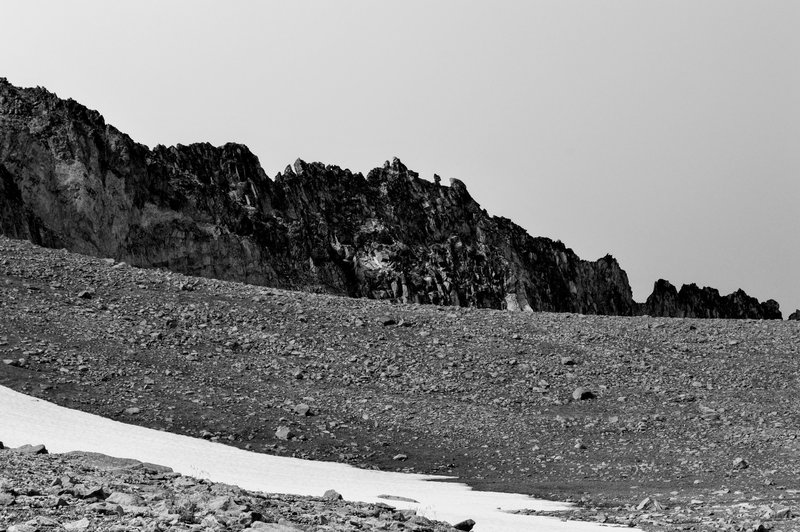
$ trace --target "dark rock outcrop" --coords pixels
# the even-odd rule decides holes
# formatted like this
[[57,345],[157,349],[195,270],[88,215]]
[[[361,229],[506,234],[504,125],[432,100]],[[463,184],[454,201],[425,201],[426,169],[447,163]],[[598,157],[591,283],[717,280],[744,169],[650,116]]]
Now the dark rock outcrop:
[[782,319],[778,303],[771,299],[761,303],[741,290],[724,296],[720,295],[718,290],[708,287],[699,288],[695,283],[683,285],[679,291],[668,281],[661,279],[655,283],[653,292],[642,305],[640,309],[641,313],[656,316],[698,318],[741,318],[764,319]]
[[788,316],[788,319],[794,321],[800,321],[800,309],[796,309],[795,311]]
[[[62,100],[42,88],[20,89],[0,78],[0,232],[47,246],[125,261],[137,266],[162,267],[188,274],[267,285],[397,301],[514,309],[629,315],[643,312],[633,300],[626,274],[610,255],[593,262],[585,261],[560,242],[532,237],[508,219],[490,216],[470,196],[463,182],[453,179],[448,187],[423,180],[396,159],[364,175],[337,167],[298,160],[271,181],[247,147],[235,143],[217,147],[205,144],[148,149],[106,123],[101,115],[71,100]],[[751,310],[766,308],[743,294],[716,310],[697,307],[694,316],[757,317]],[[646,307],[649,314],[677,315],[684,307],[665,296],[653,294],[658,302]]]

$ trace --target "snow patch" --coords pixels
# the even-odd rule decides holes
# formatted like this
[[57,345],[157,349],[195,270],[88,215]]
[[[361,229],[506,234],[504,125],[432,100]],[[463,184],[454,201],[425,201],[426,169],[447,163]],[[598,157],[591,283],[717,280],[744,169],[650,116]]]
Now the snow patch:
[[0,385],[0,440],[10,447],[44,443],[50,452],[59,453],[74,451],[96,452],[168,466],[180,473],[262,492],[320,496],[328,489],[337,490],[345,499],[369,502],[384,502],[387,494],[398,498],[390,503],[399,508],[412,508],[425,517],[455,523],[469,518],[476,522],[474,532],[510,531],[595,532],[609,529],[597,524],[581,522],[567,522],[552,518],[509,514],[509,510],[562,510],[570,508],[567,504],[530,498],[526,495],[476,491],[463,484],[435,482],[449,477],[364,470],[341,464],[259,454],[204,440],[122,423],[60,406],[16,392]]

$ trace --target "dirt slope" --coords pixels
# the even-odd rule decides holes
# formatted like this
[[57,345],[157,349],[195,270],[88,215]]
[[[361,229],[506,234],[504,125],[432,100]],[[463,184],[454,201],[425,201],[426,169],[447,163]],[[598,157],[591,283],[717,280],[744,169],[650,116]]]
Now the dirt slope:
[[23,241],[0,239],[0,380],[0,384],[65,405],[131,423],[213,439],[256,451],[343,462],[390,470],[453,474],[475,486],[585,502],[578,516],[657,529],[752,530],[762,518],[782,531],[800,527],[800,520],[784,518],[798,509],[798,401],[794,394],[800,363],[800,324],[795,322],[703,320],[509,312],[390,303],[284,291],[134,268],[118,263],[40,248]]

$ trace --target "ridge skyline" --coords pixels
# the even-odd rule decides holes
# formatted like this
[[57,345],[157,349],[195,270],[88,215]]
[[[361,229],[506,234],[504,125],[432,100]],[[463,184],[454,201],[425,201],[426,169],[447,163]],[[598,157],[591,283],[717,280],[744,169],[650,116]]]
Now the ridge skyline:
[[[305,163],[301,158],[295,161],[294,169],[288,165],[283,173],[277,173],[274,182],[266,173],[259,159],[248,146],[240,143],[226,143],[217,149],[207,142],[197,142],[189,145],[177,144],[170,148],[159,144],[151,150],[147,146],[135,141],[128,135],[107,122],[99,112],[86,107],[72,99],[62,100],[54,93],[42,87],[28,89],[17,88],[4,78],[1,83],[7,96],[3,112],[6,118],[3,120],[11,140],[6,142],[6,148],[3,162],[11,165],[12,172],[35,174],[41,170],[26,169],[28,163],[28,155],[21,153],[19,147],[14,151],[14,128],[21,132],[17,136],[22,135],[22,144],[28,139],[28,133],[25,133],[25,120],[29,121],[28,126],[35,138],[37,134],[44,139],[40,141],[50,146],[50,150],[56,149],[55,156],[58,160],[65,160],[68,166],[77,164],[84,169],[65,170],[58,165],[63,163],[38,162],[40,169],[49,164],[55,164],[53,172],[58,182],[63,182],[63,178],[58,178],[56,174],[68,172],[82,172],[82,177],[67,177],[67,181],[78,187],[89,187],[89,196],[94,197],[97,193],[94,193],[90,182],[93,178],[86,172],[102,174],[112,172],[114,176],[127,175],[125,187],[128,188],[129,181],[138,179],[135,175],[138,170],[134,160],[137,156],[128,154],[131,151],[142,152],[140,158],[147,167],[152,159],[164,159],[166,166],[161,171],[156,168],[156,174],[150,177],[145,177],[144,188],[138,195],[143,195],[141,201],[150,199],[158,204],[160,200],[147,197],[155,194],[159,196],[170,194],[166,188],[176,186],[180,189],[201,187],[197,190],[186,192],[190,196],[202,194],[203,187],[212,186],[211,195],[218,185],[232,187],[228,195],[240,203],[245,210],[232,216],[250,216],[260,209],[268,218],[279,212],[281,207],[276,207],[275,201],[285,203],[285,194],[293,194],[290,183],[287,186],[290,188],[281,192],[274,188],[282,183],[285,179],[298,178],[302,181],[306,169],[311,169],[311,180],[316,176],[323,188],[333,186],[334,188],[343,187],[338,193],[349,193],[351,188],[355,194],[355,191],[371,187],[370,182],[376,178],[386,184],[399,177],[409,183],[400,195],[390,200],[381,184],[381,192],[368,192],[366,197],[357,201],[366,206],[370,204],[370,201],[378,201],[377,196],[373,200],[366,199],[370,194],[379,193],[379,196],[386,196],[380,202],[388,202],[383,208],[384,214],[377,214],[372,208],[370,215],[366,210],[357,216],[367,216],[367,221],[374,219],[372,223],[377,223],[381,216],[389,216],[389,220],[393,219],[396,206],[402,210],[407,201],[411,202],[412,219],[423,215],[420,213],[425,210],[431,217],[449,216],[448,210],[456,213],[455,216],[467,216],[463,222],[472,226],[470,230],[479,232],[467,238],[467,259],[471,261],[472,254],[478,253],[474,259],[479,261],[472,266],[466,266],[474,268],[486,259],[485,253],[503,253],[507,257],[490,269],[498,267],[505,272],[504,288],[497,284],[498,280],[490,281],[490,285],[481,285],[480,291],[468,296],[462,290],[472,293],[476,289],[467,287],[472,283],[463,279],[459,281],[461,273],[456,273],[453,268],[460,268],[459,261],[466,260],[463,256],[460,260],[454,256],[447,260],[456,261],[442,269],[440,262],[438,267],[431,264],[418,271],[406,260],[405,243],[402,242],[405,229],[401,229],[406,222],[399,219],[388,223],[396,225],[395,229],[389,229],[389,233],[379,239],[389,239],[387,242],[394,242],[401,247],[389,251],[389,258],[377,259],[381,261],[389,261],[388,268],[379,263],[377,266],[369,263],[373,258],[360,255],[351,257],[351,253],[374,253],[379,257],[385,255],[383,244],[369,244],[374,247],[373,251],[365,252],[356,248],[347,248],[339,259],[333,259],[334,262],[343,259],[345,262],[336,267],[344,269],[341,274],[333,274],[336,279],[338,275],[344,276],[338,281],[323,273],[320,279],[315,261],[323,260],[323,264],[327,264],[321,255],[333,252],[321,250],[315,252],[308,251],[317,258],[311,259],[311,272],[305,283],[311,282],[311,285],[306,286],[303,281],[300,281],[300,287],[314,286],[314,282],[321,282],[325,289],[350,295],[374,297],[374,298],[396,298],[405,302],[413,298],[415,301],[420,301],[419,294],[413,296],[415,282],[407,281],[406,275],[413,272],[412,276],[416,276],[416,287],[420,286],[420,275],[427,279],[428,291],[432,286],[429,278],[424,276],[433,274],[438,277],[440,271],[443,277],[435,282],[439,296],[432,295],[430,291],[420,302],[437,302],[437,300],[446,304],[508,308],[510,309],[533,310],[575,311],[581,313],[622,314],[623,315],[658,312],[658,315],[689,316],[692,317],[780,317],[777,303],[770,299],[758,310],[760,304],[740,289],[722,298],[716,289],[705,288],[701,290],[693,282],[684,286],[679,293],[671,284],[660,279],[653,284],[658,293],[654,292],[645,304],[634,303],[626,275],[609,253],[593,263],[580,261],[571,249],[560,242],[543,237],[532,237],[519,226],[504,217],[490,216],[487,211],[473,200],[462,180],[451,178],[452,188],[456,189],[446,193],[436,192],[441,189],[438,176],[435,176],[435,183],[430,183],[420,179],[418,173],[407,169],[397,157],[392,162],[386,161],[383,168],[375,168],[365,176],[361,172],[354,174],[348,169],[343,170],[335,165],[324,165],[323,163]],[[482,241],[480,215],[471,222],[475,214],[467,214],[472,211],[481,211],[484,217],[488,217],[489,224],[497,229],[497,224],[507,228],[500,231],[511,231],[511,234],[521,231],[523,236],[513,238],[527,238],[529,243],[523,246],[544,246],[549,249],[553,245],[565,251],[547,251],[546,253],[556,253],[550,260],[554,260],[552,267],[536,262],[541,260],[532,250],[525,252],[531,256],[524,258],[515,254],[522,251],[499,251],[505,245],[500,241],[490,243]],[[405,238],[411,238],[412,245],[422,245],[415,253],[440,253],[424,246],[439,246],[435,243],[448,235],[449,239],[457,238],[462,229],[456,229],[457,225],[448,228],[450,222],[418,220],[416,223],[433,224],[440,228],[423,229],[419,236],[410,236],[410,233]],[[287,211],[288,221],[299,216],[297,209],[309,208],[317,212],[320,220],[326,220],[336,226],[338,218],[332,213],[336,211],[336,207],[332,210],[326,205],[325,195],[336,192],[320,190],[321,197],[316,200],[318,203],[294,207],[288,206],[294,213]],[[79,240],[73,242],[72,246],[66,245],[74,250],[77,247],[79,251],[88,244],[91,247],[82,250],[94,254],[102,253],[100,249],[108,248],[107,252],[118,255],[126,252],[118,250],[113,251],[118,244],[99,242],[104,237],[96,236],[86,242],[86,237],[74,236]],[[248,280],[246,270],[241,270],[241,264],[233,270],[218,270],[215,264],[209,268],[198,270],[202,276]],[[589,267],[590,264],[598,265],[604,261],[608,266],[602,266],[602,268],[611,267],[616,272],[609,275],[619,279],[611,282],[611,277],[608,277],[609,273],[597,273],[590,274],[592,276],[602,276],[591,282],[584,275],[573,269]],[[185,259],[153,259],[156,262],[148,262],[151,259],[132,259],[145,261],[139,265],[162,265],[172,269],[178,268],[178,271],[186,271]],[[270,266],[266,277],[256,276],[255,284],[266,284],[286,281],[286,275],[276,274]],[[46,229],[51,232],[51,246],[62,237],[56,237],[58,230],[54,233],[51,230],[60,225],[62,234],[65,231],[64,220],[50,219],[50,227]],[[337,246],[336,252],[342,254],[338,230],[334,229],[328,236],[321,235],[313,238],[327,239]],[[386,279],[378,282],[378,286],[368,289],[364,285],[365,275],[368,277],[377,275],[377,277]],[[223,207],[218,202],[216,207],[206,207],[212,209],[207,213],[217,218],[217,223],[222,223],[224,227],[226,222],[219,222],[220,213],[213,210],[234,208],[235,212],[239,207]],[[590,295],[595,290],[607,290],[608,288],[600,288],[603,283],[618,283],[616,288],[611,288],[611,293]],[[91,146],[85,147],[86,140],[81,140],[83,134],[93,141],[100,151],[96,155],[92,155]],[[265,189],[260,194],[266,194],[263,199],[256,190],[252,180],[264,180]],[[98,144],[97,135],[105,135],[105,147]],[[581,303],[566,303],[575,298],[590,298]],[[443,198],[449,194],[449,198],[444,206],[440,200],[435,198],[437,194]],[[244,230],[248,233],[256,230],[250,221]],[[276,250],[273,243],[264,248],[269,254]],[[522,270],[516,270],[517,266],[510,266],[514,261],[522,260],[523,263],[519,263]],[[213,262],[213,257],[200,256],[204,263]],[[169,208],[178,208],[172,206],[185,200],[170,200]],[[415,241],[424,234],[429,244]],[[95,185],[105,189],[107,178],[100,176],[103,185]],[[123,235],[106,235],[106,238],[115,239],[123,238]],[[579,261],[575,263],[578,266],[566,266],[564,261]],[[186,175],[191,175],[193,171],[198,177],[186,181]],[[304,197],[307,193],[300,190],[307,185],[301,186],[296,192]],[[348,273],[350,266],[346,266],[351,259],[355,270]],[[147,192],[149,186],[145,183],[155,183],[156,188]],[[469,244],[476,236],[480,238],[475,243],[478,247]],[[27,198],[31,202],[41,203],[42,199]],[[430,201],[434,201],[438,206],[431,211]],[[254,238],[259,241],[264,236],[252,233]],[[88,222],[98,232],[97,222]],[[73,215],[67,213],[66,217],[75,216],[81,217],[77,210]],[[395,271],[395,259],[402,261]],[[454,284],[451,287],[450,275],[455,275]],[[561,290],[560,295],[554,295],[551,290]],[[122,150],[116,159],[112,152]],[[537,276],[538,281],[528,278],[529,275]],[[66,145],[61,148],[52,148],[66,142]],[[130,149],[123,146],[127,143],[134,146]],[[239,260],[254,260],[246,258],[250,252],[245,253],[245,258]],[[227,179],[241,182],[235,185]],[[104,206],[109,200],[99,200]],[[113,213],[109,223],[115,223]],[[486,288],[493,296],[482,292]],[[344,229],[345,232],[355,230],[355,225],[351,229]],[[257,204],[260,205],[255,211],[251,208]],[[83,180],[90,180],[82,184],[75,184]],[[135,166],[125,167],[126,162]],[[84,203],[91,202],[92,200],[80,200]],[[345,235],[345,242],[352,238]],[[53,185],[56,191],[61,185]],[[30,186],[23,186],[23,190],[28,190]],[[227,173],[230,177],[217,175]],[[230,213],[222,212],[224,218]],[[98,133],[97,128],[100,128],[104,132]],[[143,172],[150,172],[143,166]],[[28,228],[28,235],[34,235]],[[231,271],[239,271],[244,273],[231,273]],[[78,148],[70,148],[71,143]],[[14,179],[11,174],[6,179]],[[591,283],[601,283],[595,287]],[[79,211],[85,208],[78,205]],[[41,149],[35,149],[35,152],[41,152]],[[179,192],[179,198],[185,197]],[[26,234],[24,228],[20,234]],[[401,231],[393,235],[392,231]],[[566,281],[575,276],[575,280]],[[15,225],[13,230],[20,230]],[[317,279],[317,281],[309,281],[308,279]],[[110,163],[106,159],[111,156]],[[253,199],[249,195],[252,190]],[[36,241],[36,237],[28,237]],[[245,173],[241,176],[240,169]],[[558,253],[561,253],[562,258],[559,258]],[[12,188],[19,184],[10,185]],[[26,200],[22,199],[21,206]],[[159,180],[159,184],[152,180]],[[48,224],[39,224],[44,227]],[[650,299],[654,298],[652,305]],[[122,170],[118,166],[123,165]],[[179,170],[183,166],[185,170]],[[34,178],[35,181],[42,178]],[[435,261],[441,260],[430,258]],[[500,300],[505,299],[503,304]]]

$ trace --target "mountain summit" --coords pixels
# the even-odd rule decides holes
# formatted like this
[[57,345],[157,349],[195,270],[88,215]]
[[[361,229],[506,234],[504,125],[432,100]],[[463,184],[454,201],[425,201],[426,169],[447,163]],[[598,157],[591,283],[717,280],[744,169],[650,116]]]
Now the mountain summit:
[[782,318],[776,301],[760,302],[741,291],[723,297],[715,289],[686,285],[679,291],[662,279],[644,304],[634,303],[627,275],[610,254],[596,261],[584,261],[562,243],[530,235],[508,219],[488,215],[456,178],[447,186],[423,180],[396,158],[364,176],[339,167],[297,160],[271,181],[247,146],[229,143],[217,148],[206,143],[149,149],[106,123],[101,115],[72,100],[63,100],[42,88],[17,88],[0,77],[0,230],[4,235],[91,255],[113,258],[143,267],[160,267],[192,275],[287,288],[396,301],[504,309],[620,315],[647,314],[665,316],[724,318]]

